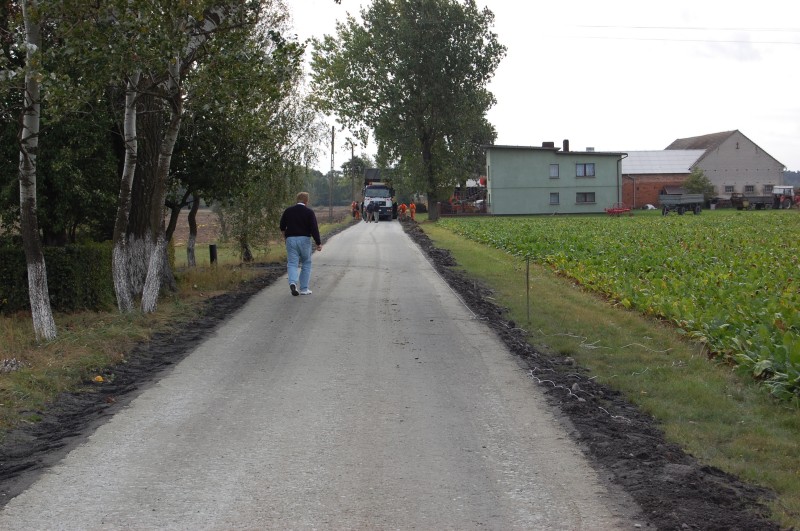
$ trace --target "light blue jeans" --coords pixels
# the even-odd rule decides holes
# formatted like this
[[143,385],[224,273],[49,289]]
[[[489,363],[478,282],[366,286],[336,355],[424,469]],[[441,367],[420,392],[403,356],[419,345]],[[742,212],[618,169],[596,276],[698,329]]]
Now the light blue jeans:
[[288,277],[289,284],[295,284],[301,290],[305,290],[309,288],[309,284],[312,268],[312,238],[305,236],[292,236],[286,238],[287,261]]

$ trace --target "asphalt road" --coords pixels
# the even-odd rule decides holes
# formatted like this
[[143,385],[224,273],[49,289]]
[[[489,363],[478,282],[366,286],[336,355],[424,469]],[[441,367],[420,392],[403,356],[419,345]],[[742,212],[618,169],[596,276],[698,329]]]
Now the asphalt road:
[[569,437],[530,379],[491,331],[465,308],[395,221],[358,225],[334,237],[315,257],[310,296],[291,297],[285,278],[260,293],[188,357],[98,429],[0,512],[0,529],[629,529],[636,525],[629,500],[607,488]]

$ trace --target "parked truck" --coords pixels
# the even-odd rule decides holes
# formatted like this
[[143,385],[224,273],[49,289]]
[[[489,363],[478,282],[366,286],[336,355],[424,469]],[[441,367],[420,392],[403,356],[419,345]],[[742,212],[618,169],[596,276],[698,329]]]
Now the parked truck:
[[699,215],[705,202],[704,194],[692,194],[686,193],[682,188],[665,187],[659,195],[659,199],[662,209],[662,215],[666,216],[670,212],[674,211],[681,215],[689,211]]
[[393,201],[394,191],[389,183],[375,181],[366,176],[363,191],[363,207],[362,216],[371,202],[377,206],[377,220],[387,220],[391,221],[393,218]]

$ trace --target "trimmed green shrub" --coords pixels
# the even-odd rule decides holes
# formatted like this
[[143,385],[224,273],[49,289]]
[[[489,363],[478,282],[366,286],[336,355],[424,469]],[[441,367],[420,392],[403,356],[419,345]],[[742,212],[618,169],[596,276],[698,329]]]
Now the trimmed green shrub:
[[27,270],[24,252],[20,247],[0,247],[0,313],[10,313],[29,308],[29,302],[27,284]]
[[[68,312],[79,310],[101,310],[113,306],[115,300],[111,267],[112,244],[108,243],[92,243],[86,244],[44,248],[45,261],[47,269],[48,285],[51,306],[54,311]],[[0,249],[0,312],[9,313],[29,309],[27,270],[24,252],[21,248],[4,247]]]

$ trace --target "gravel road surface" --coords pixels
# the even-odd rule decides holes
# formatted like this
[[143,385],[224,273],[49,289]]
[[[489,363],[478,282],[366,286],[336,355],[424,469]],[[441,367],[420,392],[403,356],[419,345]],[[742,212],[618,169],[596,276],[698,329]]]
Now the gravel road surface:
[[608,485],[589,464],[534,385],[494,333],[464,306],[397,223],[362,223],[334,237],[315,257],[310,296],[292,297],[284,279],[263,290],[195,350],[6,505],[0,515],[0,529],[630,529],[638,524],[635,504]]

